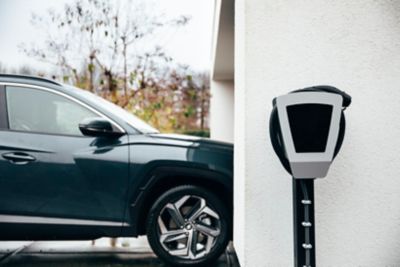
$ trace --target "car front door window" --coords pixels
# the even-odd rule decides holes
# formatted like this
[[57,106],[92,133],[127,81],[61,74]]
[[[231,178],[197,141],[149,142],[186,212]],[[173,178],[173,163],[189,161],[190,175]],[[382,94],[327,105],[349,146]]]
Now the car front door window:
[[38,89],[8,86],[6,91],[9,126],[11,130],[31,132],[35,132],[52,134],[75,135],[82,136],[78,126],[80,122],[87,118],[98,117],[94,112],[71,100],[58,94]]

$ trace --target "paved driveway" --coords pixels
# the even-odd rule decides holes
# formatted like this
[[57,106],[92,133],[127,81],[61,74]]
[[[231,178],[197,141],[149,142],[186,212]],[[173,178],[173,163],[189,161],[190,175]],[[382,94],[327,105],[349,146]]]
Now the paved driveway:
[[[159,267],[164,266],[147,247],[130,247],[126,248],[122,247],[111,248],[107,246],[93,246],[88,242],[78,242],[73,241],[69,242],[0,242],[0,266],[9,266],[56,267],[67,267],[106,266]],[[232,248],[228,248],[226,252],[215,265],[210,267],[238,266],[234,252]]]

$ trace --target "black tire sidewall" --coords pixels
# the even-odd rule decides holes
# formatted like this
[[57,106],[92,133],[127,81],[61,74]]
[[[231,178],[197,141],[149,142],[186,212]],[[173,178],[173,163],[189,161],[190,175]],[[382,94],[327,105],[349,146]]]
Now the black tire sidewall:
[[[231,225],[231,217],[226,206],[223,203],[217,196],[208,190],[202,187],[190,185],[183,185],[170,189],[158,198],[150,210],[146,223],[148,240],[154,252],[165,262],[174,266],[203,266],[217,259],[224,251],[230,239]],[[162,246],[159,241],[158,224],[158,217],[161,211],[167,204],[176,200],[183,196],[188,194],[201,197],[205,199],[208,206],[218,213],[220,218],[221,228],[221,232],[216,241],[212,249],[208,254],[201,258],[196,260],[184,259],[170,255]]]

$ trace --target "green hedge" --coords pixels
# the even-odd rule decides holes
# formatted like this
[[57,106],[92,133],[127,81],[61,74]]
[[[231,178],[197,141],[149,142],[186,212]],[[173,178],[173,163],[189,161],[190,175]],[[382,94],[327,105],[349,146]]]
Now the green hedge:
[[182,134],[190,135],[195,136],[201,137],[205,137],[209,138],[210,136],[210,131],[208,130],[186,130],[188,131],[183,131]]

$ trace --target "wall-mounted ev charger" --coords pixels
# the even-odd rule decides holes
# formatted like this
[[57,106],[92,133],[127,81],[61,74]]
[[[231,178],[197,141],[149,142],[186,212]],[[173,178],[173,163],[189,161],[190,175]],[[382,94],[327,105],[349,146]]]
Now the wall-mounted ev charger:
[[314,198],[313,182],[315,178],[325,177],[333,160],[340,150],[344,137],[346,125],[344,111],[351,103],[351,97],[343,91],[331,86],[316,86],[293,91],[288,94],[277,97],[273,100],[273,108],[270,118],[270,136],[273,147],[284,168],[293,176],[294,235],[295,247],[295,267],[315,267],[315,261]]

